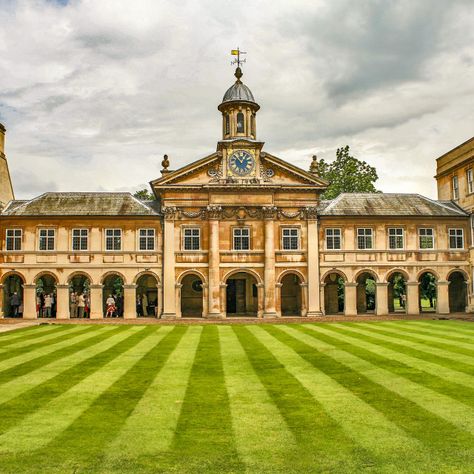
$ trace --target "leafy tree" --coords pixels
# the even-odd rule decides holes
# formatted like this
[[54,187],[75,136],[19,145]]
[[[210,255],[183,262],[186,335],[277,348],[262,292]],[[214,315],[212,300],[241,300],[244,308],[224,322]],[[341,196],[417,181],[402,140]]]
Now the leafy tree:
[[155,199],[153,194],[152,194],[145,188],[140,190],[139,190],[134,193],[133,196],[141,200],[153,200]]
[[322,196],[323,199],[333,199],[343,192],[363,192],[374,193],[378,192],[374,185],[378,178],[376,169],[365,162],[357,159],[350,155],[349,145],[336,150],[336,160],[330,163],[321,158],[318,162],[318,173],[320,177],[331,183]]
[[428,272],[423,274],[420,280],[420,292],[422,299],[429,300],[430,308],[434,308],[434,301],[437,295],[436,288],[436,277]]

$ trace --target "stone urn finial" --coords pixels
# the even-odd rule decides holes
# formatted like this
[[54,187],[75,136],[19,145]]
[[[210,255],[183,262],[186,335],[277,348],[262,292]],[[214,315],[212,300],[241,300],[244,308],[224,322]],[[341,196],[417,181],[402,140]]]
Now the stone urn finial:
[[317,155],[313,155],[311,165],[310,163],[310,168],[309,170],[311,174],[318,175],[319,173],[319,168]]
[[167,153],[165,154],[163,158],[162,164],[163,168],[161,171],[162,174],[165,174],[169,172],[170,170],[168,169],[170,164]]

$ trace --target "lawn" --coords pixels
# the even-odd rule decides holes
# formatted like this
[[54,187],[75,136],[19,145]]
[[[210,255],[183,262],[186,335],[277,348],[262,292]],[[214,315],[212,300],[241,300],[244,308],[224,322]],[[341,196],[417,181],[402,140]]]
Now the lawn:
[[474,325],[466,322],[444,321],[401,321],[373,323],[205,326],[46,325],[0,334],[0,473],[39,472],[44,473],[225,472],[344,473],[365,471],[377,473],[420,472],[431,473],[474,472]]

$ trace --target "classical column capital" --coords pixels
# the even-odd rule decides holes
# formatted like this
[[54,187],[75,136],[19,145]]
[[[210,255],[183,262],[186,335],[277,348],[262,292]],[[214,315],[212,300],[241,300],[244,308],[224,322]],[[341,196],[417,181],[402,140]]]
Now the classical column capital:
[[183,285],[179,283],[176,283],[175,286],[175,288],[179,289],[182,288]]
[[99,284],[93,284],[88,287],[91,289],[102,289],[103,287],[103,285]]
[[264,288],[265,285],[262,283],[257,283],[256,286],[258,288]]
[[226,288],[227,286],[227,284],[223,282],[221,282],[219,286],[221,287],[219,288]]
[[389,283],[387,282],[376,282],[376,286],[379,287],[388,287]]
[[65,284],[57,284],[56,287],[56,289],[69,289],[69,285]]
[[36,289],[36,284],[24,284],[23,287],[25,289]]
[[165,220],[174,220],[177,216],[178,211],[177,207],[173,206],[165,206],[167,207],[162,207],[162,212],[164,216]]
[[275,206],[263,206],[261,209],[263,217],[266,220],[275,220],[277,216],[278,208]]
[[318,214],[318,212],[317,207],[313,206],[308,206],[304,208],[304,214],[307,220],[317,220]]
[[306,288],[308,287],[308,283],[302,282],[298,284],[301,286],[299,287]]
[[124,284],[123,287],[125,289],[136,289],[137,287],[137,285],[135,284]]
[[344,285],[346,287],[354,287],[354,288],[358,286],[358,283],[352,282],[345,282]]
[[207,218],[211,220],[218,220],[222,218],[222,214],[223,212],[222,206],[216,205],[208,205],[206,209]]

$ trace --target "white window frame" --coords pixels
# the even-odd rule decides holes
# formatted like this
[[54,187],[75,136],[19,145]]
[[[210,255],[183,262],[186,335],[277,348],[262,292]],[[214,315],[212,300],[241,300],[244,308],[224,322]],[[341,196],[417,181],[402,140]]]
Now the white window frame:
[[455,176],[452,176],[452,192],[453,200],[458,200],[459,198],[459,180],[457,175],[453,175]]
[[[448,231],[448,241],[449,249],[452,250],[462,250],[465,248],[464,245],[464,229],[462,228],[449,228]],[[456,246],[453,247],[451,244],[451,238],[457,239],[456,240]],[[461,246],[457,246],[457,240],[460,236],[461,237]],[[452,232],[456,233],[454,234],[456,235],[451,235]],[[460,230],[460,235],[458,233]]]
[[[38,229],[38,250],[42,252],[51,252],[55,251],[56,247],[56,229],[54,228],[42,227]],[[42,250],[41,245],[42,239],[46,239],[46,248]],[[49,243],[51,238],[53,243],[52,248],[49,248]],[[44,236],[41,235],[43,231],[47,234]]]
[[[115,252],[122,251],[123,245],[123,230],[120,228],[107,228],[105,229],[104,230],[104,248],[106,252]],[[114,239],[117,237],[114,235],[109,236],[107,235],[108,231],[114,231],[112,232],[119,231],[120,233],[120,249],[113,248],[108,250],[107,245],[107,239],[110,238]],[[114,243],[114,240],[112,240],[112,243]]]
[[473,170],[472,168],[468,168],[466,172],[467,188],[468,194],[470,194],[474,193],[474,179]]
[[[244,252],[252,250],[251,249],[251,228],[247,226],[243,227],[239,226],[237,227],[233,227],[232,230],[232,246],[233,250],[238,252],[240,251]],[[244,238],[248,238],[248,248],[243,248],[237,249],[236,246],[236,238],[240,238],[242,243]],[[236,231],[246,231],[247,235],[242,235],[238,236],[236,235]]]
[[[391,250],[404,250],[405,248],[405,229],[402,227],[389,227],[388,229],[387,227],[388,245],[388,249]],[[395,237],[395,247],[390,246],[391,237]],[[402,246],[398,246],[397,243],[397,238],[401,236],[402,242]],[[396,231],[401,230],[401,234],[395,232],[392,236],[390,230],[394,230]]]
[[[6,229],[5,240],[5,250],[9,252],[15,252],[20,251],[22,250],[23,238],[23,230],[20,228],[8,228]],[[12,243],[12,247],[10,250],[8,247],[9,239]],[[19,243],[19,248],[15,248],[18,241]],[[13,235],[8,236],[9,232],[13,233]]]
[[[360,250],[373,250],[374,246],[374,235],[373,228],[369,227],[359,227],[361,228],[357,228],[357,234],[356,232],[357,242],[357,249]],[[360,245],[360,238],[362,238],[364,243],[362,247]],[[367,247],[367,240],[369,237],[371,245]],[[364,231],[363,235],[359,235],[359,231]],[[366,231],[370,231],[369,235],[368,233],[367,235]]]
[[[325,229],[325,246],[326,250],[341,250],[342,248],[342,232],[341,228],[334,228],[330,227]],[[335,238],[339,238],[339,247],[334,247],[334,240]],[[331,238],[333,242],[333,246],[331,249],[328,245],[328,239]],[[334,235],[334,231],[338,231],[338,235]],[[329,232],[333,233],[331,234],[333,235],[329,235]]]
[[[419,250],[434,250],[435,248],[435,233],[434,228],[424,227],[422,227],[418,229],[418,246]],[[428,238],[431,237],[432,242],[432,246],[430,247],[423,247],[421,243],[421,239],[424,238]],[[431,235],[422,235],[422,232],[426,232],[427,231],[431,231]]]
[[[137,234],[137,248],[139,252],[155,251],[156,245],[156,232],[155,228],[139,228]],[[145,239],[145,248],[141,248],[142,239]],[[152,248],[148,245],[152,242]],[[144,233],[145,231],[145,235],[141,235],[143,230]]]
[[[187,226],[182,228],[182,250],[190,252],[195,252],[201,250],[201,228],[193,226]],[[198,239],[198,248],[193,248],[193,243],[196,238]],[[186,239],[190,239],[190,248],[186,248]],[[190,232],[191,235],[186,235],[186,232]],[[192,235],[197,232],[197,235]]]
[[[301,247],[300,228],[296,226],[281,226],[281,250],[286,251],[300,251]],[[285,239],[288,241],[289,245],[286,249],[285,247]],[[292,242],[296,241],[296,246],[294,249],[292,246]],[[289,234],[285,236],[285,232],[288,232]],[[297,232],[293,235],[290,235],[294,232]]]
[[[87,228],[73,228],[71,231],[71,250],[74,252],[88,251],[89,249],[89,229]],[[74,249],[74,241],[75,237],[79,239],[79,249]],[[86,239],[86,248],[82,248],[81,249],[83,240],[81,239]],[[78,231],[79,231],[80,235],[76,236],[73,234]],[[85,230],[86,234],[87,235],[81,235]]]

